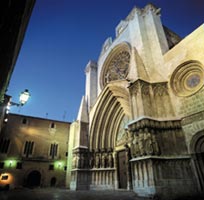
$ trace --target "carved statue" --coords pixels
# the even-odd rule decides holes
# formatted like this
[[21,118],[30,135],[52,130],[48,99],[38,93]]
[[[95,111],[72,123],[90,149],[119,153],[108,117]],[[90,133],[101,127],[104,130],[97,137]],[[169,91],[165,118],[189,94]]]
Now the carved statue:
[[108,167],[112,168],[113,166],[113,158],[112,153],[109,153],[108,156]]
[[145,131],[147,131],[146,135],[145,146],[145,151],[147,155],[153,155],[153,151],[154,153],[153,148],[151,136],[151,133],[147,130]]
[[94,167],[94,161],[93,154],[90,154],[89,163],[89,167],[92,168]]
[[96,154],[95,161],[95,166],[96,168],[100,168],[100,159],[99,154]]
[[138,141],[138,135],[135,135],[135,155],[136,157],[140,155],[140,151]]
[[102,158],[101,161],[102,159],[101,167],[104,168],[106,167],[106,157],[105,153],[102,154]]
[[142,156],[145,155],[144,144],[144,133],[143,135],[141,128],[139,131],[138,143],[141,157]]
[[160,153],[160,149],[158,144],[156,138],[155,134],[152,134],[152,142],[153,150],[155,155],[159,155]]

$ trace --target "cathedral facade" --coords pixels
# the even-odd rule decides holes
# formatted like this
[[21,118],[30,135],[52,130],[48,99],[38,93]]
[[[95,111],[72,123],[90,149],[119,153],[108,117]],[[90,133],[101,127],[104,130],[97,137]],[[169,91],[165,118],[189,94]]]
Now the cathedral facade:
[[85,71],[86,77],[85,95],[82,99],[77,119],[70,126],[66,186],[73,190],[88,189],[92,190],[121,189],[133,190],[138,196],[153,196],[158,195],[166,199],[173,197],[198,193],[204,191],[204,81],[204,62],[203,58],[204,50],[204,26],[202,25],[189,35],[183,39],[161,23],[160,10],[150,3],[142,9],[135,7],[125,19],[120,22],[116,28],[116,39],[108,38],[104,43],[99,58],[97,62],[91,61],[87,64]]
[[116,28],[116,39],[107,38],[103,45],[98,61],[89,61],[85,69],[86,79],[85,94],[82,99],[77,118],[74,122],[70,123],[20,115],[10,114],[8,121],[4,126],[0,134],[0,183],[9,181],[17,187],[22,186],[34,187],[39,186],[46,187],[51,186],[66,187],[72,190],[116,190],[120,189],[133,190],[138,196],[151,197],[158,196],[164,199],[171,199],[175,197],[196,194],[204,192],[204,58],[204,24],[183,39],[161,23],[160,10],[150,3],[142,9],[135,7],[124,20],[120,22]]

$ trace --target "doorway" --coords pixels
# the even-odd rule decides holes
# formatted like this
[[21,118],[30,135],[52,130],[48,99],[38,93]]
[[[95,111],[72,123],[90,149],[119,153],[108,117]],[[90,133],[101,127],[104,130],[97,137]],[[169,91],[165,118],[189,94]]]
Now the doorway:
[[53,187],[57,186],[56,185],[56,177],[52,177],[50,182],[50,186]]
[[31,188],[40,186],[41,179],[41,175],[39,171],[35,170],[29,173],[27,178],[27,182],[26,186]]
[[199,175],[201,190],[204,191],[204,137],[202,137],[198,139],[196,143],[195,150],[197,161],[197,166]]
[[190,147],[191,149],[194,166],[195,173],[197,181],[199,188],[199,190],[203,192],[204,190],[204,131],[201,131],[194,135],[191,141]]
[[127,170],[126,155],[126,151],[124,150],[119,152],[118,153],[118,176],[119,184],[119,188],[123,189],[127,189]]

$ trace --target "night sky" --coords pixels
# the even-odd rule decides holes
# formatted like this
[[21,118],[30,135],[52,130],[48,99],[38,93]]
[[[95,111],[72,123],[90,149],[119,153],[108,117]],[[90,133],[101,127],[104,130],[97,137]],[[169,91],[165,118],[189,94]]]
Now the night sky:
[[97,61],[104,41],[109,37],[115,38],[115,28],[121,20],[125,19],[134,6],[142,8],[150,2],[156,6],[161,8],[161,17],[162,23],[182,37],[185,37],[204,22],[204,0],[153,0],[149,1],[145,0],[36,0],[36,1],[21,49],[10,83],[7,94],[11,95],[14,102],[18,102],[19,93],[25,89],[29,89],[31,93],[31,97],[28,103],[20,109],[16,107],[12,107],[11,112],[26,115],[57,120],[63,120],[71,122],[76,119],[82,96],[85,94],[85,75],[84,70],[89,60],[93,60]]

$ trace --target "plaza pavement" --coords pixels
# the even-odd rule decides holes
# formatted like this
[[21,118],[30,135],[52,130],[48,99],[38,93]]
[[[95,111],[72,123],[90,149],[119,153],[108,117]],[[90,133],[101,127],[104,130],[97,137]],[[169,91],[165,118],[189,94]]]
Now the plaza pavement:
[[135,193],[134,193],[130,191],[119,191],[121,190],[113,191],[70,191],[66,189],[52,188],[37,188],[33,189],[23,188],[21,189],[15,189],[7,191],[0,191],[0,200],[145,200],[148,198],[138,198]]

